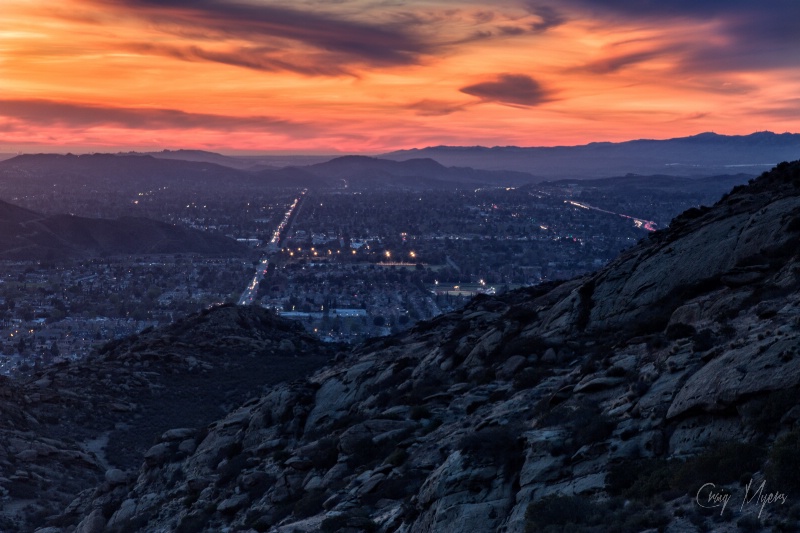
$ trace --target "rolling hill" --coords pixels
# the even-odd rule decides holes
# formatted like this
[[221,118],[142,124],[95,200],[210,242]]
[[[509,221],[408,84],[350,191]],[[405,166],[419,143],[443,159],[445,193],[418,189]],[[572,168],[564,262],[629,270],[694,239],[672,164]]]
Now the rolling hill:
[[89,256],[127,254],[195,253],[207,255],[244,255],[249,251],[246,247],[224,236],[212,234],[138,217],[125,217],[117,219],[95,219],[63,214],[45,216],[0,200],[0,259],[52,259],[60,257],[85,257]]

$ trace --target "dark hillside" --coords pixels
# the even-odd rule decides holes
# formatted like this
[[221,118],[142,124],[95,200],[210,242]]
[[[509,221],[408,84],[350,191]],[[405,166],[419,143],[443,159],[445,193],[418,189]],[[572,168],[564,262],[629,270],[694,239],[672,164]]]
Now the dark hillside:
[[161,254],[194,253],[208,255],[229,255],[240,256],[249,253],[247,248],[224,236],[212,234],[138,217],[125,217],[113,220],[107,219],[96,219],[67,215],[46,216],[0,201],[0,259],[35,259],[123,254]]

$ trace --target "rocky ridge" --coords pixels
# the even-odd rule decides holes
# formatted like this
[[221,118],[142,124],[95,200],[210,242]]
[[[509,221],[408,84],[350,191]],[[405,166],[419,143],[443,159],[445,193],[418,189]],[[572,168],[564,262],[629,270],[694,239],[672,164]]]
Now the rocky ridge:
[[[137,477],[101,484],[77,497],[60,517],[50,520],[51,531],[144,531],[562,531],[571,520],[573,531],[611,531],[796,530],[800,524],[800,483],[796,478],[800,445],[800,255],[800,162],[783,164],[746,186],[738,187],[711,208],[688,210],[664,230],[639,243],[598,273],[572,281],[520,290],[500,297],[478,297],[464,309],[418,325],[403,335],[370,341],[307,378],[275,386],[206,427],[165,431],[146,453]],[[769,489],[785,494],[782,503],[739,505],[748,480],[767,480]],[[738,501],[721,512],[700,508],[697,493],[706,482],[729,491]]]
[[4,380],[0,384],[0,491],[3,510],[0,531],[26,531],[66,509],[77,493],[103,482],[115,486],[134,476],[153,440],[166,432],[187,450],[191,447],[196,432],[175,427],[203,427],[248,399],[262,395],[269,385],[301,377],[324,365],[336,351],[306,333],[297,324],[281,319],[266,310],[253,307],[220,306],[192,315],[167,327],[147,330],[138,335],[107,344],[99,352],[82,361],[57,365],[39,372],[27,384]]

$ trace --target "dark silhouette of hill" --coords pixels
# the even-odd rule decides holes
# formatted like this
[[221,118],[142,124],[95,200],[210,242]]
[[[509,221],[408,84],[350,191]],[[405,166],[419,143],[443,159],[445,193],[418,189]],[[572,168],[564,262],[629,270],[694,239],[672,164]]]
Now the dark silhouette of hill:
[[[230,156],[202,150],[194,150],[181,149],[177,150],[165,150],[158,152],[147,152],[143,153],[129,152],[128,155],[146,155],[161,159],[171,159],[213,163],[232,168],[254,172],[259,171],[280,169],[290,166],[306,166],[330,160],[337,156],[299,155],[246,155]],[[0,153],[0,158],[4,157]]]
[[671,191],[677,191],[700,194],[708,193],[718,197],[735,186],[745,184],[755,176],[741,173],[694,178],[666,175],[632,175],[604,178],[580,179],[566,179],[540,182],[541,185],[565,186],[574,185],[585,188],[616,189],[623,191],[632,191],[640,189]]
[[116,191],[125,195],[166,187],[178,188],[188,191],[200,191],[219,190],[221,184],[246,189],[262,186],[264,181],[249,173],[212,163],[155,158],[150,156],[100,154],[78,155],[36,154],[18,156],[0,163],[0,189],[18,194],[32,188],[51,188],[56,194],[60,187],[106,192]]
[[442,146],[396,151],[379,156],[398,161],[419,158],[431,158],[446,166],[467,166],[477,169],[496,170],[501,169],[527,172],[549,179],[567,178],[572,179],[606,177],[630,173],[645,174],[667,174],[679,176],[704,176],[729,173],[735,171],[757,174],[784,160],[792,160],[800,156],[800,134],[760,132],[742,136],[729,136],[705,133],[694,136],[664,140],[637,140],[618,143],[601,142],[578,146],[538,147],[479,147]]
[[0,221],[12,225],[20,224],[34,220],[41,219],[42,215],[22,207],[0,200]]
[[213,152],[201,150],[197,150],[179,149],[180,150],[165,150],[157,152],[147,152],[139,153],[133,152],[118,154],[119,155],[128,155],[147,156],[159,159],[177,160],[206,163],[210,163],[240,170],[249,170],[260,162],[247,158],[248,159],[223,155]]
[[503,186],[537,182],[538,178],[530,174],[513,171],[490,171],[459,167],[446,167],[430,158],[418,158],[398,161],[362,156],[343,156],[329,161],[301,168],[306,172],[322,178],[327,178],[337,184],[346,183],[349,187],[367,188],[375,186],[419,189],[426,188],[446,189],[460,186],[489,185]]
[[30,259],[125,254],[196,253],[210,255],[245,255],[248,251],[246,247],[226,237],[139,217],[125,217],[117,219],[95,219],[63,214],[48,216],[42,215],[0,200],[0,259]]
[[56,194],[61,186],[91,192],[117,192],[127,195],[167,187],[183,191],[218,194],[228,191],[244,192],[272,187],[309,187],[340,188],[346,186],[364,188],[447,188],[477,185],[513,185],[538,181],[533,175],[512,171],[489,171],[466,168],[446,168],[430,159],[399,162],[359,156],[347,156],[312,165],[262,169],[251,171],[224,166],[215,162],[184,160],[180,157],[196,159],[212,159],[222,163],[230,163],[226,156],[212,157],[205,153],[177,151],[168,153],[175,158],[156,157],[149,155],[114,155],[110,154],[72,155],[40,154],[18,156],[0,163],[0,191],[7,196],[27,194],[31,191],[51,190]]
[[[165,187],[190,193],[223,194],[227,191],[242,193],[273,187],[353,188],[444,189],[478,186],[514,186],[542,182],[544,176],[574,180],[648,172],[663,178],[708,175],[715,169],[728,176],[732,168],[741,170],[735,165],[649,163],[653,161],[679,160],[690,151],[692,155],[687,161],[708,161],[730,156],[713,156],[716,144],[733,142],[722,136],[705,137],[687,140],[661,141],[633,141],[619,144],[597,143],[583,147],[537,148],[466,148],[442,147],[389,154],[384,158],[360,156],[345,156],[310,165],[278,168],[249,167],[238,163],[239,159],[208,152],[178,151],[159,153],[155,156],[122,154],[60,155],[48,154],[24,155],[0,162],[0,192],[7,197],[24,195],[48,190],[57,195],[59,187],[110,194],[132,195]],[[795,137],[782,138],[784,142],[760,144],[767,147],[759,152],[761,159],[769,157],[765,151],[785,153]],[[745,146],[733,149],[741,160],[749,153]],[[741,169],[755,173],[760,166],[744,165]],[[672,181],[675,186],[693,186],[687,182]]]

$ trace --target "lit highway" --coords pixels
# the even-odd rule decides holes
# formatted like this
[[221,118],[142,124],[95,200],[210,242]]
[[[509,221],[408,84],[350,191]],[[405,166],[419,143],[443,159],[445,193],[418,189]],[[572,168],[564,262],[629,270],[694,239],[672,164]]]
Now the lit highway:
[[576,202],[571,200],[565,200],[565,203],[584,209],[597,211],[618,216],[632,220],[637,228],[642,228],[648,231],[656,231],[656,222],[646,220],[623,214],[617,213],[599,208],[583,203]]
[[300,194],[289,207],[280,223],[273,232],[272,237],[267,246],[267,250],[266,254],[258,264],[253,278],[241,295],[238,304],[241,305],[247,305],[253,303],[255,299],[260,281],[263,279],[267,272],[269,263],[269,257],[279,250],[281,235],[287,230],[293,215],[307,189],[303,189]]

